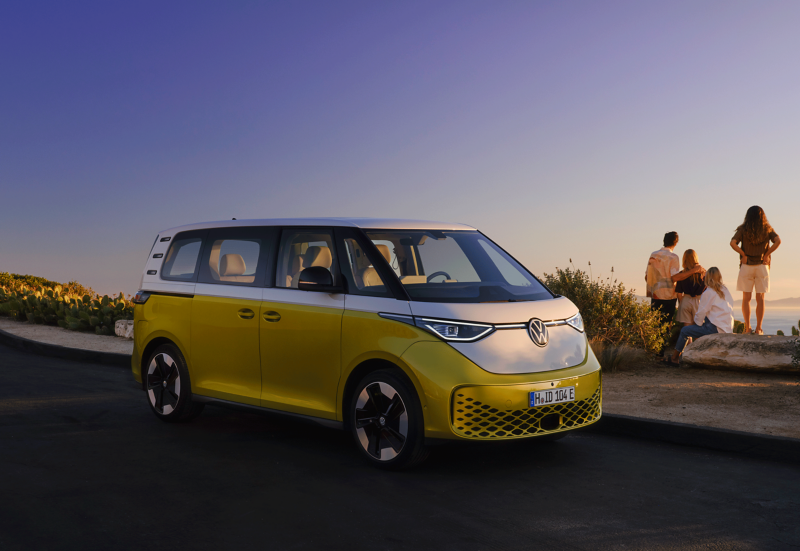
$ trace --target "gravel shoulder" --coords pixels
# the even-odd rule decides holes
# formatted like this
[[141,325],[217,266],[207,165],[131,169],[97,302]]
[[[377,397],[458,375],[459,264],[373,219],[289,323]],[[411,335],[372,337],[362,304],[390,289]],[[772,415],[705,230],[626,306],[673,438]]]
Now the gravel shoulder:
[[800,438],[800,374],[785,374],[738,372],[696,368],[664,368],[654,361],[642,360],[603,376],[603,413],[618,414],[783,437]]
[[66,347],[131,355],[133,351],[133,340],[114,336],[102,336],[93,334],[67,330],[59,327],[32,324],[19,322],[0,317],[0,329],[17,336],[37,341]]

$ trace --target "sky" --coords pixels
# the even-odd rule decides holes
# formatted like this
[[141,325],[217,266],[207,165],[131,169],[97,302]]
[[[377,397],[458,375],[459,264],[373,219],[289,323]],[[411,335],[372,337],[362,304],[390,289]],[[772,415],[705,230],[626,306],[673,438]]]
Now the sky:
[[771,299],[800,296],[800,186],[800,2],[675,1],[663,2],[490,1],[416,2],[194,2],[5,2],[0,5],[0,271],[34,274],[58,281],[76,280],[102,293],[135,292],[152,242],[159,231],[182,224],[236,218],[336,216],[409,218],[461,222],[479,228],[538,275],[571,265],[603,278],[613,276],[643,296],[646,261],[668,230],[679,232],[678,253],[695,248],[704,267],[717,266],[733,290],[739,262],[728,243],[750,205],[761,205],[784,243],[773,256]]

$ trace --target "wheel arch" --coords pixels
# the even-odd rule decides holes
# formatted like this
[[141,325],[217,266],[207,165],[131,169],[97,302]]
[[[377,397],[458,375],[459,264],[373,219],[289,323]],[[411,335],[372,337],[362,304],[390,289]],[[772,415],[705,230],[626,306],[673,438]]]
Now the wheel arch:
[[146,375],[147,363],[154,350],[163,345],[170,344],[178,348],[183,356],[188,368],[188,364],[187,355],[185,351],[178,342],[166,336],[156,336],[149,341],[146,345],[141,356],[140,365],[140,372],[142,375],[142,390],[145,390],[146,386]]
[[346,431],[350,429],[350,414],[348,406],[356,389],[357,383],[367,375],[372,372],[384,369],[391,369],[400,372],[414,388],[423,408],[423,416],[425,415],[426,409],[425,394],[416,376],[410,368],[401,361],[395,361],[384,358],[371,358],[362,361],[353,368],[348,375],[342,391],[340,408],[343,427]]

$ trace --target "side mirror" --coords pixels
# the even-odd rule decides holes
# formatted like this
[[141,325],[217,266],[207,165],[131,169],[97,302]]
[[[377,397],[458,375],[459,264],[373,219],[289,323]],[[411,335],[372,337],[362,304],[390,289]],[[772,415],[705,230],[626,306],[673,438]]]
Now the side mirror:
[[323,292],[328,293],[338,293],[343,291],[340,287],[334,287],[331,272],[326,268],[319,266],[314,266],[302,270],[299,276],[298,286],[298,290]]

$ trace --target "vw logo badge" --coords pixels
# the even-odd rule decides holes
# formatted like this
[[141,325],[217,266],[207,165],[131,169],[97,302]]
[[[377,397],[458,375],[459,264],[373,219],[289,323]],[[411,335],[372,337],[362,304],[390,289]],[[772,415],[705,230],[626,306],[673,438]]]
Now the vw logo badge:
[[546,346],[549,341],[549,335],[547,327],[543,321],[539,319],[531,319],[528,328],[529,335],[531,339],[537,346],[542,347]]

